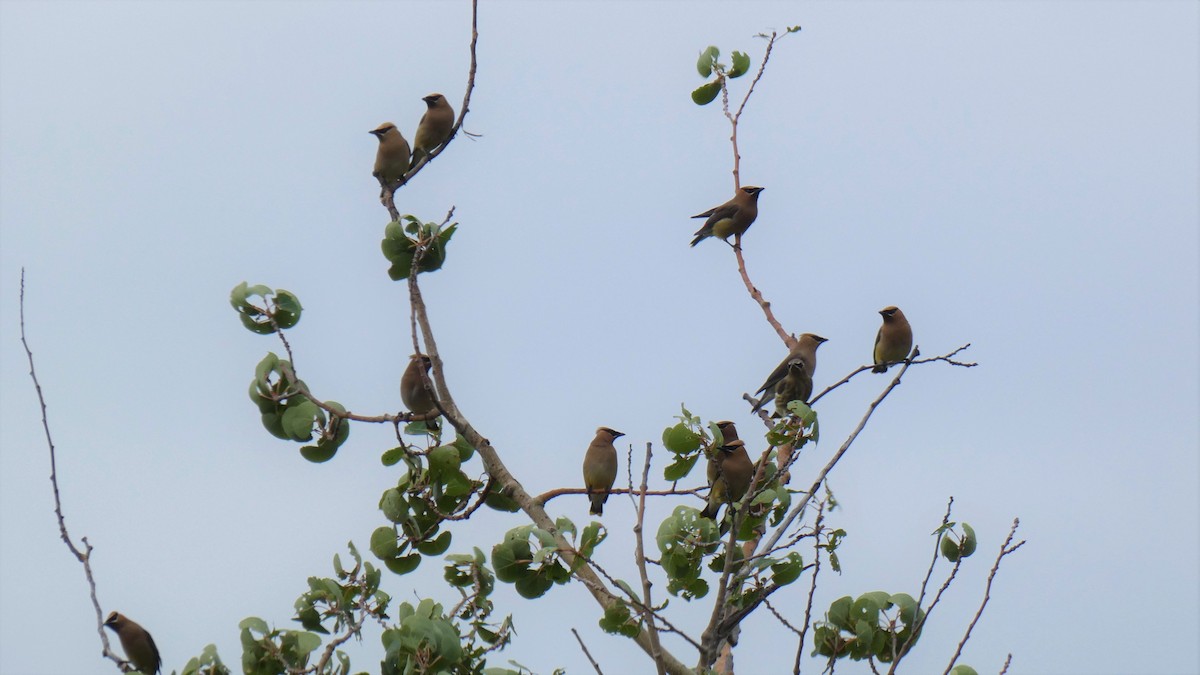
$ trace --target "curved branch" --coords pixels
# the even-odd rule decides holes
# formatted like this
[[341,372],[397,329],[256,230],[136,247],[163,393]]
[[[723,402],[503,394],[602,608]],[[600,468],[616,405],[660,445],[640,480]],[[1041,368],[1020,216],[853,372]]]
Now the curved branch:
[[[431,372],[438,394],[436,399],[447,421],[477,450],[484,467],[505,493],[511,497],[536,526],[551,534],[564,561],[574,570],[573,575],[583,583],[601,607],[606,609],[621,601],[609,589],[585,560],[580,560],[576,569],[578,554],[559,530],[555,522],[524,488],[503,463],[497,451],[483,435],[477,431],[457,406],[446,382],[443,365],[417,280],[418,274],[410,274],[408,281],[413,329],[413,343],[418,346],[417,328],[424,343],[423,353],[430,357],[432,364]],[[658,652],[666,671],[672,675],[691,675],[691,670],[665,649]],[[649,655],[655,656],[655,649],[647,631],[641,631],[634,641]],[[414,257],[419,258],[425,251],[419,246]]]
[[90,558],[93,548],[86,536],[81,538],[82,549],[76,546],[67,530],[57,478],[56,450],[48,423],[47,408],[42,388],[36,374],[32,352],[26,336],[24,311],[25,287],[25,271],[22,267],[20,276],[19,307],[20,339],[26,355],[29,366],[29,373],[34,385],[40,407],[42,424],[50,455],[51,481],[57,521],[61,538],[72,554],[83,566],[97,622],[97,628],[102,644],[102,656],[111,660],[121,668],[127,663],[112,651],[103,626],[104,618],[97,594],[96,583],[90,563]]

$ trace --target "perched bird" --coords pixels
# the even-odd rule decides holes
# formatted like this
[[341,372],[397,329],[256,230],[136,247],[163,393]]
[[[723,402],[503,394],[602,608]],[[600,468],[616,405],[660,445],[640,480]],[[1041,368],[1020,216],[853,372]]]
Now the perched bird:
[[715,520],[722,503],[733,503],[744,497],[754,474],[755,468],[741,440],[732,440],[725,443],[718,451],[716,469],[710,481],[710,490],[707,504],[700,514],[701,517]]
[[454,111],[442,94],[434,93],[426,96],[422,99],[427,105],[427,109],[420,120],[414,136],[413,147],[412,166],[415,166],[436,147],[447,141],[454,124],[455,118]]
[[798,400],[807,403],[809,398],[812,394],[813,386],[812,378],[808,373],[801,358],[789,360],[787,372],[777,385],[775,391],[775,417],[781,417],[789,414],[787,407],[788,403]]
[[889,306],[879,311],[883,321],[876,338],[873,355],[875,366],[872,372],[879,373],[886,372],[888,368],[887,364],[905,359],[910,353],[912,349],[913,337],[911,326],[901,310],[894,306]]
[[752,186],[743,186],[736,192],[734,197],[726,203],[691,217],[694,218],[707,218],[704,224],[695,234],[695,239],[690,243],[693,247],[706,238],[713,236],[725,239],[732,235],[743,235],[755,220],[758,212],[757,202],[759,193],[765,188]]
[[790,363],[798,360],[802,365],[809,384],[808,394],[811,395],[811,379],[816,369],[816,353],[818,346],[828,340],[816,334],[806,333],[799,337],[796,346],[791,349],[787,357],[772,372],[761,387],[757,390],[756,395],[762,394],[759,402],[752,410],[756,412],[764,406],[767,401],[775,398],[779,384],[788,375]]
[[739,438],[734,421],[724,420],[716,422],[716,425],[722,434],[723,442],[727,443],[733,440],[738,440]]
[[409,411],[415,414],[424,414],[437,413],[438,409],[432,393],[432,382],[430,382],[430,389],[425,388],[422,373],[429,373],[432,363],[431,358],[423,354],[418,353],[411,356],[408,364],[402,376],[400,388],[402,401]]
[[119,613],[114,611],[107,618],[104,625],[114,631],[117,635],[128,660],[139,671],[145,675],[154,675],[161,670],[161,658],[152,637],[143,627]]
[[[716,425],[721,432],[723,445],[739,439],[734,421],[725,420],[716,422]],[[719,450],[719,445],[718,450],[709,459],[707,465],[707,477],[710,485],[713,483],[717,476],[718,467],[722,454]]]
[[618,456],[613,441],[625,434],[607,427],[599,427],[594,438],[586,452],[583,464],[584,483],[591,503],[589,515],[603,515],[603,506],[607,500],[618,473]]
[[410,147],[408,142],[394,124],[390,122],[385,122],[375,129],[369,132],[377,137],[379,141],[373,174],[381,183],[383,189],[402,178],[410,166]]

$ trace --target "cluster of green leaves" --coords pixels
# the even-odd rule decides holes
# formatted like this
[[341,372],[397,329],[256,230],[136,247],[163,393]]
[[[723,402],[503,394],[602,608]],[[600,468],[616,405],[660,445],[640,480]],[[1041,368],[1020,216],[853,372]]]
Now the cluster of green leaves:
[[[773,527],[782,522],[791,504],[791,491],[781,482],[776,463],[777,451],[773,447],[762,464],[759,482],[748,496],[751,501],[732,542],[722,540],[742,502],[725,509],[721,526],[700,517],[697,508],[679,505],[660,525],[657,537],[663,570],[668,575],[668,592],[689,600],[706,596],[709,584],[701,575],[706,557],[710,571],[723,573],[727,557],[732,555],[735,571],[740,565],[744,554],[736,542],[751,540],[769,522]],[[683,406],[677,423],[663,431],[663,444],[675,457],[664,470],[666,480],[676,481],[686,477],[703,457],[706,469],[726,440],[716,423],[706,423]],[[797,449],[809,440],[816,440],[816,412],[798,400],[798,407],[788,407],[794,413],[783,419],[766,437],[774,447],[793,442]],[[783,585],[798,577],[803,567],[799,556],[767,557],[756,559],[750,576],[755,582],[755,588],[761,588],[763,570],[771,569],[776,584]],[[749,602],[754,598],[748,595],[744,599]]]
[[[701,106],[712,103],[725,86],[726,80],[740,77],[750,71],[751,59],[747,54],[735,50],[730,54],[731,66],[720,62],[720,51],[718,47],[710,45],[700,53],[695,67],[701,78],[715,78],[694,90],[691,95],[693,102]],[[786,35],[801,31],[801,26],[797,25],[786,28]],[[755,37],[768,38],[772,37],[765,34],[760,34]]]
[[948,522],[933,533],[942,536],[939,546],[941,554],[950,562],[956,563],[963,559],[971,556],[977,549],[977,540],[974,529],[967,523],[961,523],[963,533],[960,535],[952,530],[958,524],[954,522]]
[[371,551],[395,574],[405,574],[417,568],[423,556],[442,555],[451,545],[451,532],[441,530],[442,521],[467,507],[472,496],[485,486],[483,482],[469,478],[462,470],[462,465],[474,455],[475,449],[460,435],[452,444],[435,446],[425,451],[416,451],[403,445],[383,453],[382,462],[387,467],[403,462],[408,469],[398,480],[396,487],[384,491],[378,506],[391,524],[376,528],[371,537]]
[[[706,556],[717,551],[721,532],[712,520],[700,517],[698,509],[682,505],[676,507],[670,516],[662,521],[656,534],[656,542],[660,552],[661,565],[668,578],[668,592],[676,596],[681,596],[688,600],[703,597],[708,593],[709,583],[701,577],[701,568]],[[721,557],[714,557],[714,561],[720,561]]]
[[333,620],[333,631],[337,632],[362,621],[358,617],[363,614],[380,619],[388,618],[386,612],[391,597],[380,589],[381,571],[369,562],[364,563],[360,554],[352,541],[347,546],[355,564],[351,569],[344,569],[339,555],[335,554],[333,564],[336,578],[324,578],[312,577],[308,578],[309,590],[295,601],[296,619],[306,629],[316,633],[330,634],[325,625],[329,620]]
[[231,671],[220,658],[215,644],[207,644],[199,656],[190,658],[179,675],[230,675]]
[[[273,290],[263,285],[249,286],[247,282],[242,282],[232,289],[230,299],[231,305],[237,311],[244,326],[250,331],[263,335],[294,327],[301,317],[302,307],[298,299],[294,294],[282,289]],[[254,297],[262,298],[261,304],[255,304],[250,300]]]
[[[269,433],[280,439],[298,442],[310,442],[317,435],[316,445],[304,445],[300,450],[302,456],[312,462],[325,462],[332,458],[348,438],[350,425],[337,415],[327,416],[325,411],[300,390],[308,390],[302,381],[297,378],[289,361],[270,352],[256,366],[254,378],[249,386],[249,397],[259,410],[262,423]],[[326,401],[325,406],[344,413],[346,408],[335,401]]]
[[831,661],[847,657],[856,661],[871,659],[888,663],[900,658],[917,643],[920,635],[919,625],[923,623],[925,614],[910,595],[903,593],[891,594],[881,591],[864,593],[856,599],[846,596],[834,601],[822,622],[815,624],[813,654],[828,657]]
[[[280,675],[290,671],[306,668],[313,652],[320,647],[322,640],[317,634],[306,631],[272,629],[265,621],[257,617],[248,617],[239,623],[243,651],[242,662],[243,672],[247,675]],[[343,673],[348,672],[349,664],[343,655],[339,655]]]
[[[334,556],[333,565],[336,578],[309,577],[309,590],[300,596],[295,603],[296,615],[294,619],[304,627],[302,631],[273,629],[259,617],[248,617],[239,624],[243,649],[242,667],[247,675],[279,675],[306,667],[312,655],[322,644],[321,634],[330,634],[325,624],[332,619],[334,632],[356,630],[368,617],[385,622],[390,596],[379,588],[381,577],[380,570],[365,562],[352,542],[347,545],[355,563],[351,569],[344,568],[338,555]],[[333,655],[337,662],[328,664],[320,675],[343,675],[349,673],[351,668],[349,657],[339,650]],[[201,658],[189,661],[189,667],[196,661],[198,667],[209,657],[220,665],[215,649],[206,649]],[[184,672],[208,673],[229,672],[225,670],[188,671]]]
[[775,426],[766,434],[767,442],[774,446],[790,445],[797,451],[809,442],[817,443],[819,439],[819,423],[816,411],[803,401],[797,400],[787,403],[787,409],[790,414],[779,419]]
[[[535,599],[542,596],[555,584],[563,584],[570,580],[570,574],[590,557],[597,545],[606,538],[606,530],[598,523],[594,522],[585,527],[579,539],[575,566],[570,568],[565,564],[553,533],[531,524],[517,527],[508,531],[501,542],[493,546],[491,557],[496,576],[500,581],[513,584],[519,594],[528,599]],[[559,533],[574,539],[578,534],[574,523],[565,517],[559,517],[555,524]]]
[[444,227],[437,223],[420,221],[417,217],[405,214],[400,221],[392,221],[387,224],[381,246],[383,254],[391,264],[388,271],[389,277],[393,280],[407,279],[413,267],[414,257],[420,256],[417,268],[418,273],[435,271],[441,268],[446,258],[446,248],[457,227],[457,222]]
[[700,53],[696,65],[699,75],[703,78],[716,77],[712,80],[694,90],[691,95],[693,101],[698,105],[706,105],[714,100],[721,91],[727,78],[737,78],[745,74],[749,70],[751,63],[750,57],[743,52],[735,51],[731,53],[732,66],[728,66],[718,60],[720,56],[720,51],[718,47],[711,45]]

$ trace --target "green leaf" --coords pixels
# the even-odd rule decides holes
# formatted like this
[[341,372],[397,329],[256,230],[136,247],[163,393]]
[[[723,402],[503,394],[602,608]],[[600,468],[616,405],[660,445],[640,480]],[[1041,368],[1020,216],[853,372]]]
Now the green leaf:
[[467,462],[474,455],[475,450],[465,438],[461,434],[456,436],[456,438],[452,445],[459,451],[461,462]]
[[382,560],[389,560],[395,557],[399,549],[396,533],[392,527],[386,526],[377,527],[373,532],[370,539],[370,549],[372,553]]
[[957,665],[950,670],[949,675],[978,675],[977,671],[969,665]]
[[803,560],[799,553],[790,551],[785,560],[771,565],[773,582],[780,586],[790,584],[798,578],[803,569]]
[[398,575],[404,575],[416,569],[419,565],[422,558],[419,553],[413,553],[408,555],[397,558],[386,560],[385,563],[389,570]]
[[687,427],[688,426],[681,422],[664,430],[662,437],[664,447],[676,455],[692,453],[700,447],[701,441],[700,436]]
[[697,71],[701,77],[706,78],[712,74],[713,67],[719,55],[719,49],[715,46],[709,46],[700,53],[696,65]]
[[409,515],[408,503],[403,494],[394,487],[385,491],[382,495],[379,504],[380,509],[388,520],[394,523],[401,523],[408,519]]
[[728,73],[728,77],[733,78],[737,78],[744,74],[749,70],[751,62],[750,58],[746,53],[735,51],[731,53],[732,66]]
[[961,542],[961,557],[965,558],[970,556],[976,551],[977,545],[977,540],[975,532],[971,526],[964,522],[962,526],[964,532],[964,536]]
[[441,555],[448,549],[451,543],[451,532],[445,531],[432,540],[423,541],[418,543],[416,547],[422,554],[430,556]]
[[707,83],[697,88],[691,93],[691,97],[694,103],[701,106],[709,104],[717,97],[721,90],[721,83],[719,80],[713,82]]
[[690,456],[680,456],[676,458],[674,462],[664,468],[664,479],[668,481],[677,481],[687,476],[690,472],[701,456],[702,455],[698,453]]
[[290,402],[284,410],[281,421],[283,429],[291,439],[299,441],[308,441],[312,439],[314,421],[320,411],[316,404],[306,399],[302,399],[294,404]]
[[307,460],[314,463],[323,463],[333,458],[338,450],[338,444],[323,439],[316,445],[303,446],[300,450],[303,457]]
[[960,558],[961,553],[959,544],[953,538],[951,534],[947,532],[942,535],[940,546],[941,555],[951,562],[957,562]]
[[407,449],[402,446],[385,451],[381,457],[381,461],[384,466],[392,466],[403,460],[407,453]]

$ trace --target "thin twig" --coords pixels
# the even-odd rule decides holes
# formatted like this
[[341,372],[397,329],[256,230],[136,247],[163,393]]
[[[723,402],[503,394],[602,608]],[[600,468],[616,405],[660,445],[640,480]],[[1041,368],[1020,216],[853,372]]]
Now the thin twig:
[[111,659],[120,667],[127,663],[112,651],[103,627],[104,617],[98,598],[96,584],[89,558],[93,549],[86,536],[81,538],[82,550],[75,545],[67,530],[57,478],[56,448],[53,442],[48,422],[48,412],[42,388],[36,374],[32,352],[26,336],[24,311],[25,303],[25,271],[22,267],[21,272],[19,296],[19,317],[21,341],[29,364],[29,373],[34,385],[40,407],[42,424],[50,455],[51,472],[50,476],[55,506],[55,512],[61,538],[72,554],[83,566],[97,622],[97,629],[102,645],[102,656]]
[[[912,642],[916,639],[927,620],[930,613],[939,601],[942,594],[949,585],[950,580],[954,577],[958,569],[957,563],[948,580],[941,588],[925,614],[916,621],[908,638],[899,650],[901,654],[906,654],[911,647]],[[923,603],[933,571],[939,558],[941,536],[945,536],[943,531],[942,535],[935,538],[932,558],[925,577],[922,583],[919,596],[916,604],[919,610]],[[943,529],[949,524],[954,500],[953,496],[948,499],[947,507],[941,525]],[[893,674],[898,666],[899,660],[893,652],[893,661],[888,671],[889,675]]]
[[[587,488],[557,488],[535,496],[534,500],[542,505],[555,498],[566,495],[589,495]],[[646,490],[644,495],[655,496],[697,495],[705,490],[704,486],[690,489]],[[628,494],[635,497],[643,493],[637,489],[619,488],[614,487],[608,492],[613,495],[622,494]]]
[[643,531],[646,503],[646,496],[652,453],[652,444],[647,441],[644,465],[637,506],[637,518],[633,529],[635,536],[635,563],[639,572],[643,592],[642,604],[646,609],[642,611],[643,618],[651,645],[651,656],[654,660],[658,675],[666,675],[665,667],[662,660],[661,645],[654,614],[649,608],[653,605],[651,593],[651,585],[646,566]]
[[604,675],[599,665],[592,656],[575,628],[571,628],[571,631],[575,637],[585,655],[595,670],[598,675]]
[[[893,379],[878,397],[869,404],[867,411],[857,425],[838,450],[818,474],[803,497],[788,513],[776,529],[775,533],[766,544],[763,550],[770,550],[774,548],[791,524],[807,506],[816,492],[829,474],[865,427],[874,411],[891,392],[896,387],[900,384],[904,374],[912,363],[905,363]],[[738,574],[743,578],[748,572],[748,567]]]
[[989,573],[986,584],[984,597],[979,608],[970,623],[964,635],[943,674],[947,675],[954,666],[970,636],[972,631],[981,617],[990,598],[990,593],[993,581],[997,573],[1002,560],[1006,556],[1013,553],[1025,544],[1025,539],[1012,546],[1012,541],[1019,526],[1019,519],[1015,517],[1009,533],[1002,545],[999,553]]
[[798,643],[793,672],[794,675],[799,675],[801,668],[801,663],[806,635],[811,623],[811,615],[817,583],[821,565],[820,560],[821,547],[819,534],[823,525],[823,519],[827,502],[823,499],[818,505],[818,510],[814,525],[814,529],[817,536],[814,536],[814,554],[813,573],[806,602],[804,623]]
[[779,321],[774,315],[770,303],[750,280],[741,248],[741,235],[737,234],[733,245],[739,273],[750,296],[761,308],[768,322],[790,351],[796,344],[796,339],[787,332]]

